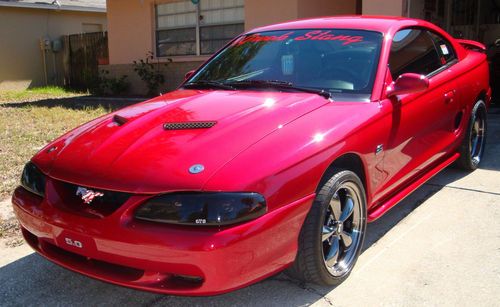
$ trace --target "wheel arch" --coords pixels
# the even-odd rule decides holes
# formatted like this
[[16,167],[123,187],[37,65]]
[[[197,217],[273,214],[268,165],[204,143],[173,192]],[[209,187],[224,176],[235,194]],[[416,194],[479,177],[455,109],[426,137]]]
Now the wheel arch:
[[[487,97],[488,97],[488,91],[484,89],[483,88],[480,92],[473,96],[474,100],[465,102],[461,111],[460,110],[461,116],[462,114],[460,124],[464,126],[463,131],[465,131],[467,126],[469,123],[471,117],[471,113],[474,107],[478,101],[482,100],[485,104],[487,109],[488,109]],[[459,138],[465,137],[465,132],[461,132],[461,137]]]
[[486,104],[487,102],[487,90],[483,89],[476,97],[475,101],[473,101],[473,106],[477,101],[482,100]]
[[326,181],[327,181],[332,177],[336,170],[341,169],[348,170],[353,172],[360,178],[362,183],[365,190],[365,195],[368,199],[369,192],[368,191],[369,188],[367,182],[367,173],[362,158],[358,154],[354,153],[346,153],[334,159],[333,161],[327,168],[323,174],[316,188],[316,192],[318,192]]
[[484,104],[486,108],[486,112],[488,111],[489,107],[487,97],[488,97],[487,90],[483,89],[476,95],[474,100],[471,102],[469,106],[467,106],[467,112],[466,123],[468,124],[469,121],[471,116],[471,113],[475,106],[478,101],[483,101]]

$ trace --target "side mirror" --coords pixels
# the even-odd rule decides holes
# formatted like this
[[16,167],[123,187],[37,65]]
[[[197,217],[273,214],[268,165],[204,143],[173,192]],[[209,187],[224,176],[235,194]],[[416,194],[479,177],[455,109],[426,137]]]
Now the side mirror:
[[429,86],[429,80],[425,76],[418,74],[410,73],[406,73],[399,76],[396,81],[393,82],[387,89],[386,93],[387,97],[391,97],[403,94],[407,94],[419,92],[426,90]]
[[186,73],[184,77],[184,81],[185,81],[192,77],[195,72],[195,70],[190,70],[192,71],[189,71]]

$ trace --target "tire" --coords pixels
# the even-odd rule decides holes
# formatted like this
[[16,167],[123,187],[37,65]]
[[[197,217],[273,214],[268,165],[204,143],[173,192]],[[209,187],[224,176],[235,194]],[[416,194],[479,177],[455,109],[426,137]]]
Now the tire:
[[472,110],[471,115],[464,138],[459,149],[460,156],[456,164],[460,168],[468,171],[472,171],[478,168],[478,166],[481,161],[484,151],[486,143],[487,119],[487,113],[485,103],[481,100],[477,101]]
[[347,170],[336,170],[333,176],[321,186],[302,227],[299,237],[297,256],[293,264],[287,271],[288,275],[301,281],[330,286],[338,285],[346,279],[352,270],[361,251],[365,235],[366,225],[366,199],[365,192],[362,182],[356,174]]

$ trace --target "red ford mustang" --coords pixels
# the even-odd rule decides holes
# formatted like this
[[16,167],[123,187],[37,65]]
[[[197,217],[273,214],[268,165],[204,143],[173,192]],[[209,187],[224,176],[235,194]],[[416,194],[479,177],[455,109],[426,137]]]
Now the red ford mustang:
[[98,279],[133,288],[178,295],[213,295],[243,287],[285,269],[293,276],[304,281],[333,286],[345,280],[352,270],[363,244],[367,222],[375,220],[435,174],[453,162],[468,170],[476,170],[484,152],[487,108],[490,101],[489,73],[483,44],[454,39],[437,27],[424,21],[400,18],[361,17],[340,17],[296,21],[259,28],[237,37],[196,71],[187,74],[185,82],[175,91],[98,118],[58,138],[34,156],[24,169],[21,186],[13,194],[13,204],[26,241],[40,254],[63,267]]

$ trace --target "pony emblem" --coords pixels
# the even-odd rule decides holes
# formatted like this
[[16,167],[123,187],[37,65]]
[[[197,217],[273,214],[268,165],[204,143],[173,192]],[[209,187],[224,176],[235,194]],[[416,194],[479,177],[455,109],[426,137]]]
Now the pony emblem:
[[98,192],[81,187],[78,187],[76,193],[77,196],[81,196],[81,198],[85,204],[90,204],[96,197],[100,197],[104,196],[104,194],[100,192]]

